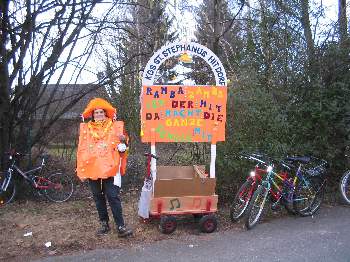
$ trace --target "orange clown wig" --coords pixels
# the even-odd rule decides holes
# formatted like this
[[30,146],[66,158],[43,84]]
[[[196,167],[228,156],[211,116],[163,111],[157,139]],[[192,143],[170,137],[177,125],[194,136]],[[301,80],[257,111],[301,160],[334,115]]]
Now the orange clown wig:
[[91,100],[82,114],[83,117],[86,118],[91,118],[93,114],[94,110],[99,109],[104,109],[108,118],[112,119],[116,117],[117,109],[113,107],[110,103],[105,100],[101,98],[95,98]]

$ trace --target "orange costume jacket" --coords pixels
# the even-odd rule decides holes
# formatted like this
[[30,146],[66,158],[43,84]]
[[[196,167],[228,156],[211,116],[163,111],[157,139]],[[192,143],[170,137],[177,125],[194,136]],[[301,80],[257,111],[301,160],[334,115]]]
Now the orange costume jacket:
[[121,121],[115,121],[110,123],[108,130],[106,129],[105,135],[100,137],[94,135],[90,128],[88,123],[80,123],[80,129],[79,142],[77,154],[77,174],[80,179],[84,179],[88,178],[94,180],[101,178],[103,179],[115,176],[119,171],[121,175],[125,175],[127,160],[127,151],[124,153],[119,153],[116,146],[120,143],[119,136],[124,135],[127,137],[124,127],[124,123]]

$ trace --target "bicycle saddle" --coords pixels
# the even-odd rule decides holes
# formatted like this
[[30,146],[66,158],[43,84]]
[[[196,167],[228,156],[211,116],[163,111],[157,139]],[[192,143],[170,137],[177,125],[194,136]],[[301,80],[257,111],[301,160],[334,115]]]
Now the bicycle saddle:
[[302,156],[300,157],[288,157],[284,159],[287,161],[296,162],[309,163],[311,159],[310,157],[306,156]]

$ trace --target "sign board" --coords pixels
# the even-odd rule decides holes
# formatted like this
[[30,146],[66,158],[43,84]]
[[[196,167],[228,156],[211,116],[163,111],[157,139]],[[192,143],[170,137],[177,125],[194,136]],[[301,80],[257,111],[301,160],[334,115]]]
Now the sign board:
[[226,86],[194,86],[172,85],[144,85],[141,97],[141,134],[142,142],[152,142],[152,136],[153,134],[156,142],[200,142],[225,141],[226,108],[227,90]]
[[172,57],[180,55],[184,53],[202,58],[210,67],[215,77],[216,85],[219,86],[227,86],[227,78],[225,70],[221,62],[217,56],[209,49],[204,46],[194,42],[186,43],[176,42],[178,43],[171,43],[163,47],[156,52],[149,60],[144,70],[143,75],[143,85],[153,85],[155,81],[156,73],[163,62]]

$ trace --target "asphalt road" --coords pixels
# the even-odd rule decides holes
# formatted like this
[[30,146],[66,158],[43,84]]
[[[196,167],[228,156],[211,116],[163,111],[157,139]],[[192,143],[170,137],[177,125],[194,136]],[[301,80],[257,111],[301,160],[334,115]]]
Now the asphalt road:
[[191,236],[190,238],[177,240],[166,240],[148,244],[135,246],[131,248],[125,248],[110,250],[97,250],[85,253],[80,253],[70,256],[52,257],[41,260],[41,262],[58,261],[86,262],[95,261],[128,261],[132,262],[185,261],[211,261],[250,261],[296,261],[300,262],[305,261],[344,261],[350,262],[350,207],[338,206],[334,207],[322,207],[317,215],[313,217],[283,217],[259,224],[253,229],[247,232],[245,229],[233,230]]

